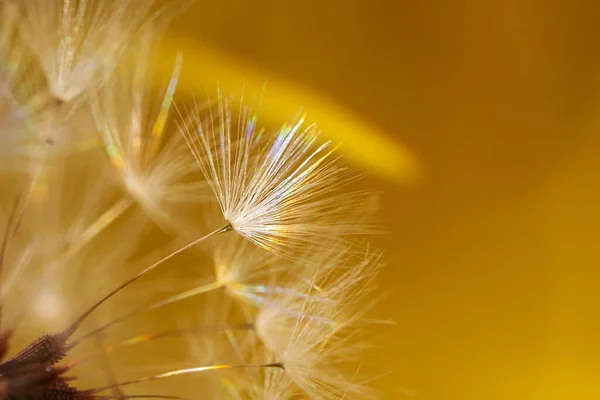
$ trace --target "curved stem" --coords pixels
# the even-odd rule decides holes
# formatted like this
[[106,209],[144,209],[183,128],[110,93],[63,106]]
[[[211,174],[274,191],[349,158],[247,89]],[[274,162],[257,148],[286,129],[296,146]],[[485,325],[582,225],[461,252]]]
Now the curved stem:
[[63,333],[66,337],[70,337],[78,328],[90,314],[106,301],[119,292],[146,274],[159,266],[176,255],[213,236],[231,230],[231,226],[229,223],[224,226],[210,233],[191,242],[166,256],[148,267],[114,289],[93,305],[72,323]]
[[162,379],[170,377],[208,371],[224,369],[245,368],[276,368],[285,369],[282,363],[273,363],[271,364],[257,364],[235,365],[226,364],[189,368],[171,371],[155,375],[152,375],[120,383],[89,390],[84,392],[85,395],[92,395],[116,387],[121,387],[143,382]]
[[83,340],[89,337],[101,332],[114,325],[125,320],[140,314],[151,311],[176,302],[198,295],[219,289],[225,285],[220,282],[217,281],[171,296],[147,306],[136,309],[101,326],[85,334],[75,341],[73,343],[73,347]]

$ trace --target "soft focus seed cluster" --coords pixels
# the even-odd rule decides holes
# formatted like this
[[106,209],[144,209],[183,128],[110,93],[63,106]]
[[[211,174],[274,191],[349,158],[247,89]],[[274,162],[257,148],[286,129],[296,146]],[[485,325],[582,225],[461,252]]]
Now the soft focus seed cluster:
[[369,324],[364,316],[371,304],[370,292],[381,261],[380,253],[367,244],[364,236],[378,231],[371,218],[377,200],[357,182],[359,176],[343,162],[343,146],[326,141],[304,114],[265,129],[260,121],[260,94],[189,93],[177,84],[185,64],[185,53],[175,57],[171,76],[164,79],[153,73],[160,34],[179,9],[162,9],[153,0],[5,0],[0,3],[0,221],[19,218],[18,229],[8,233],[2,273],[3,324],[19,330],[24,343],[33,336],[63,327],[105,294],[139,271],[141,278],[99,306],[75,340],[88,345],[70,357],[78,361],[74,386],[123,384],[106,392],[114,397],[139,394],[224,399],[348,399],[370,397],[365,384],[372,377],[361,373],[361,354]]

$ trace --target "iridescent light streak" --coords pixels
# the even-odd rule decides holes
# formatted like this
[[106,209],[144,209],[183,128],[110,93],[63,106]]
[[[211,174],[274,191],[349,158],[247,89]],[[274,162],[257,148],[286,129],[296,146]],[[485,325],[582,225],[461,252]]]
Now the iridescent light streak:
[[255,128],[257,119],[257,115],[255,114],[251,116],[247,124],[246,133],[246,138],[249,139],[250,139]]
[[175,370],[160,374],[148,376],[134,380],[127,381],[120,383],[109,385],[95,389],[90,390],[83,392],[87,395],[92,395],[112,388],[121,387],[143,382],[167,378],[181,375],[185,375],[195,373],[225,369],[256,368],[274,368],[285,369],[282,363],[272,363],[270,364],[250,364],[240,365],[226,364],[206,366],[190,368]]
[[178,53],[176,57],[175,65],[166,91],[162,102],[160,111],[152,130],[151,135],[152,139],[149,145],[148,152],[148,156],[154,155],[156,152],[159,146],[161,138],[164,134],[165,127],[173,101],[175,92],[177,87],[181,70],[183,58],[182,53]]

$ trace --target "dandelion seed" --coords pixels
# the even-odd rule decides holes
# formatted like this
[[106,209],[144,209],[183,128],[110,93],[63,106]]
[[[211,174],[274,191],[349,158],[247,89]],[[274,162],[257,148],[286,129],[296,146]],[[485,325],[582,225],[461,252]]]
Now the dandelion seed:
[[81,96],[88,88],[99,85],[107,79],[129,42],[143,23],[151,16],[154,0],[140,2],[129,0],[114,1],[72,0],[27,0],[22,7],[23,18],[20,24],[21,35],[36,57],[46,77],[50,95],[59,103],[69,103]]
[[[268,303],[260,310],[256,324],[258,334],[265,345],[284,366],[285,373],[290,380],[285,385],[295,385],[312,398],[337,399],[363,395],[367,390],[358,383],[353,383],[351,379],[339,370],[340,365],[353,361],[363,346],[359,343],[353,343],[354,336],[358,331],[355,326],[365,311],[364,307],[354,312],[351,307],[359,302],[368,291],[368,285],[375,274],[379,256],[369,255],[361,262],[340,275],[326,274],[321,283],[317,278],[304,290],[309,294],[317,288],[323,292],[318,296],[308,296],[303,299],[293,296],[278,299],[274,304]],[[329,298],[329,302],[322,301],[322,296]],[[291,390],[286,387],[279,387],[279,390]],[[281,312],[282,309],[295,312]]]
[[190,114],[189,122],[182,130],[199,166],[216,196],[224,217],[239,234],[261,247],[282,256],[293,257],[308,247],[317,247],[323,242],[328,243],[335,237],[374,232],[373,227],[347,218],[371,196],[363,192],[343,193],[340,189],[358,178],[343,165],[338,147],[329,142],[318,144],[319,133],[314,125],[306,125],[303,117],[281,127],[273,136],[265,134],[257,128],[257,116],[250,107],[242,105],[238,119],[233,116],[231,99],[224,99],[219,95],[215,116],[212,109],[203,117],[198,110]]
[[139,42],[139,53],[134,68],[124,68],[116,78],[99,89],[92,92],[91,101],[95,119],[104,143],[106,151],[118,173],[122,184],[131,198],[162,228],[181,233],[194,230],[183,215],[193,205],[204,200],[211,199],[206,183],[197,179],[191,180],[197,171],[184,143],[179,135],[170,135],[167,129],[168,121],[181,67],[182,58],[179,54],[170,80],[159,104],[160,108],[154,114],[149,103],[153,95],[147,83],[153,77],[149,71],[151,44],[157,38],[152,33],[143,34]]

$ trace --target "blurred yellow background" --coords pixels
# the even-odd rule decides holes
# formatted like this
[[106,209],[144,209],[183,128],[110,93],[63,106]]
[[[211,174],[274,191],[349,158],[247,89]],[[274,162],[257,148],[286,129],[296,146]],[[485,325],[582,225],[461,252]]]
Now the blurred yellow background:
[[[219,80],[225,87],[267,81],[266,93],[276,93],[270,102],[283,108],[264,107],[261,114],[293,112],[302,105],[322,113],[312,117],[324,119],[325,134],[349,142],[362,166],[372,166],[371,187],[386,190],[382,210],[394,232],[376,241],[387,250],[388,265],[378,281],[386,297],[374,312],[376,317],[394,319],[398,326],[382,328],[379,353],[364,362],[392,372],[374,383],[391,399],[600,399],[599,295],[600,279],[600,112],[600,3],[595,1],[523,0],[394,1],[372,0],[320,1],[200,0],[174,21],[165,50],[165,65],[172,65],[171,51],[184,50],[183,84],[202,88]],[[418,178],[408,182],[406,170],[418,160]]]

